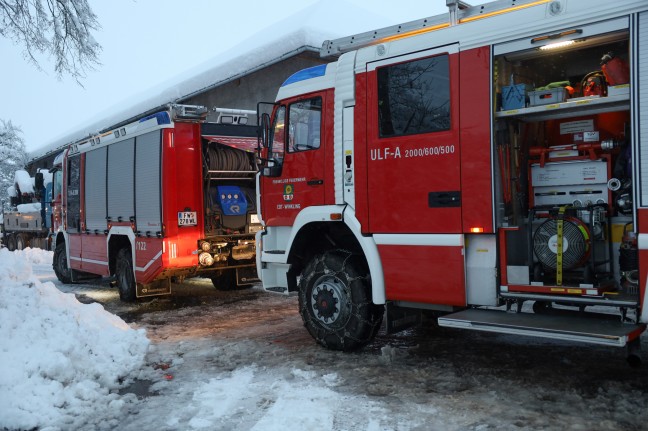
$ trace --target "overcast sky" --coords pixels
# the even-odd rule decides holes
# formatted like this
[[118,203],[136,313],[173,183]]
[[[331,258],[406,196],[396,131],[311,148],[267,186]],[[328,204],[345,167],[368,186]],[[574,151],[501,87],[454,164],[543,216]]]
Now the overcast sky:
[[[100,57],[101,65],[82,80],[83,88],[68,77],[58,80],[46,58],[42,60],[43,71],[39,71],[24,59],[22,47],[0,37],[0,119],[9,120],[22,129],[28,151],[33,151],[76,130],[86,122],[140,93],[212,58],[229,48],[237,45],[257,31],[317,2],[319,0],[288,0],[233,2],[209,0],[193,0],[189,2],[170,0],[89,0],[102,28],[94,37],[104,47]],[[444,0],[338,0],[356,4],[373,12],[393,19],[395,24],[447,12]],[[358,16],[358,32],[375,28]]]

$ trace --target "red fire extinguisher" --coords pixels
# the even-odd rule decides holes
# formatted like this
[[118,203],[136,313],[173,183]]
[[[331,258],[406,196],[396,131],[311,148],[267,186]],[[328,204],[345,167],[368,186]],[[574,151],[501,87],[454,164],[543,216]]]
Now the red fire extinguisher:
[[605,76],[607,83],[612,86],[624,84],[628,84],[630,75],[628,63],[618,57],[617,58],[613,52],[609,52],[601,58],[601,68]]

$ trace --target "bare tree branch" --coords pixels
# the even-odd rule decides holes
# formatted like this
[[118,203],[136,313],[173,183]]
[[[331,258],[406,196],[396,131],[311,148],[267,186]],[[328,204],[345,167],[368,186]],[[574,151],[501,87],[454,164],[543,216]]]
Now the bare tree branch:
[[52,58],[54,62],[54,69],[59,79],[64,75],[71,75],[80,85],[80,80],[86,76],[86,72],[101,64],[98,57],[101,51],[101,47],[91,34],[100,28],[97,18],[90,7],[87,0],[0,0],[0,36],[5,37],[24,47],[25,58],[40,70],[43,70],[37,57],[44,54]]

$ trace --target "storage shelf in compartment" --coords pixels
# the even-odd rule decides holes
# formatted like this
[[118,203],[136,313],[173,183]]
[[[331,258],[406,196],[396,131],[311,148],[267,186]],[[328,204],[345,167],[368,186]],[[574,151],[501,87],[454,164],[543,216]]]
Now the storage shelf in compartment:
[[601,113],[628,110],[630,106],[628,94],[605,97],[579,98],[560,103],[523,108],[512,110],[495,112],[495,118],[518,118],[524,121],[540,121],[564,118],[580,115],[589,115]]

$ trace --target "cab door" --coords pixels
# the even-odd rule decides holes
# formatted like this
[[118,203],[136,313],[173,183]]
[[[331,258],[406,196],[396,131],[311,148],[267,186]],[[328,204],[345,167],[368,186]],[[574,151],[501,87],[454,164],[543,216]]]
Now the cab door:
[[324,131],[326,127],[322,109],[326,102],[326,94],[313,94],[301,98],[288,101],[275,109],[268,153],[271,167],[265,169],[265,174],[261,177],[262,209],[262,215],[267,226],[291,226],[297,214],[306,207],[321,205],[325,204],[325,189],[333,187],[332,181],[327,181],[325,177],[325,146]]
[[463,306],[466,301],[464,276],[465,272],[462,221],[461,159],[459,125],[459,58],[457,44],[437,48],[367,63],[367,186],[369,231],[373,234],[383,266],[387,299],[421,303]]
[[82,192],[81,187],[82,155],[78,154],[72,156],[68,156],[66,170],[66,187],[65,189],[66,197],[65,220],[68,237],[69,260],[70,268],[75,269],[82,269],[82,245],[81,241],[82,235],[82,227],[81,196]]
[[443,47],[373,62],[367,64],[367,114],[369,230],[373,233],[460,233],[462,229],[459,127],[458,53],[456,45]]

